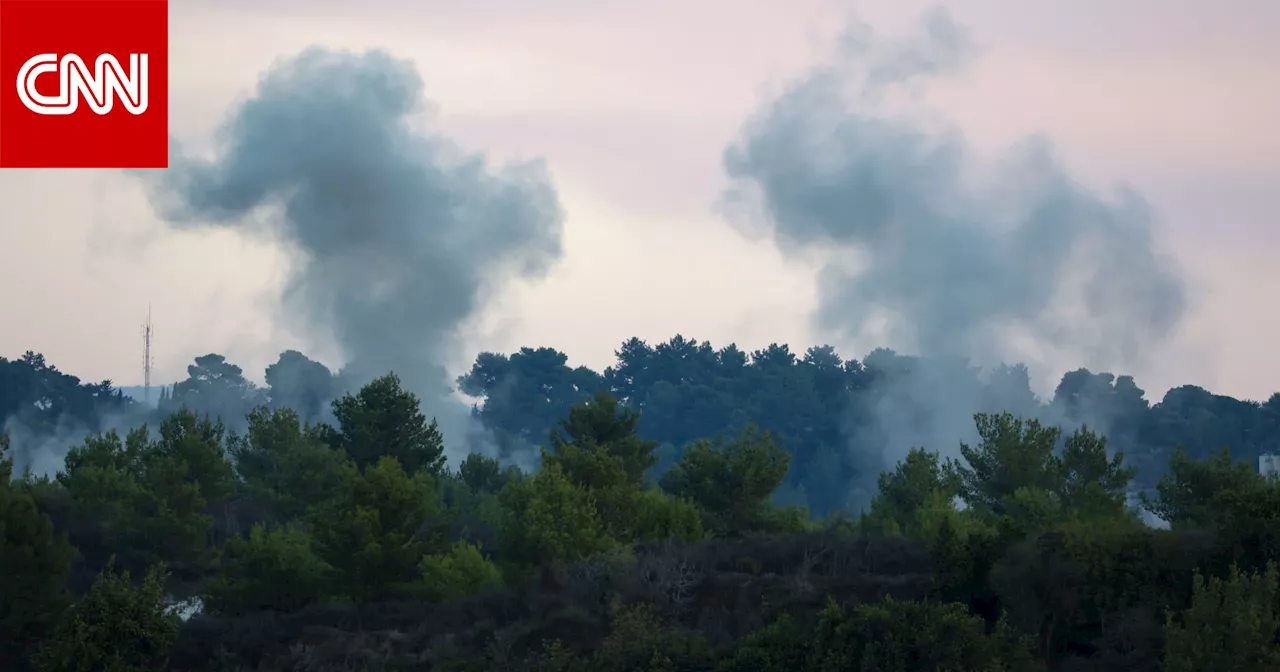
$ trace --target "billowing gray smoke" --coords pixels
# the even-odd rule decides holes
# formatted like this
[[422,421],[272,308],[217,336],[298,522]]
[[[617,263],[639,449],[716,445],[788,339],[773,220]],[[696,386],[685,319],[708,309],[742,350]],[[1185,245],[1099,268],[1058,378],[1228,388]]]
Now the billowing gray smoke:
[[562,209],[541,160],[490,169],[482,156],[464,153],[445,138],[415,129],[415,115],[426,110],[422,82],[412,64],[377,51],[358,54],[313,48],[272,67],[261,79],[255,95],[238,106],[222,130],[220,151],[212,161],[175,154],[169,170],[154,174],[153,201],[164,219],[181,226],[217,226],[249,230],[264,226],[296,255],[296,263],[282,297],[283,304],[311,331],[333,336],[345,359],[344,382],[360,383],[392,370],[423,398],[424,411],[439,418],[447,438],[461,439],[466,408],[449,396],[452,385],[444,367],[458,354],[458,332],[494,289],[515,276],[541,277],[561,254]]
[[[920,38],[895,42],[876,40],[860,25],[848,33],[836,57],[791,86],[748,123],[741,138],[725,152],[725,167],[733,183],[726,200],[737,208],[759,206],[764,224],[781,250],[800,258],[820,257],[818,324],[839,336],[934,357],[962,357],[984,366],[1023,360],[1034,369],[1084,363],[1100,368],[1135,365],[1144,347],[1167,336],[1183,316],[1185,300],[1180,276],[1152,247],[1149,210],[1137,194],[1123,191],[1111,199],[1095,194],[1068,176],[1042,139],[1027,140],[988,185],[960,130],[931,113],[912,115],[902,110],[923,109],[919,95],[927,80],[961,69],[970,51],[967,35],[943,11],[927,14]],[[928,447],[948,452],[970,433],[970,413],[980,409],[972,391],[946,384],[945,371],[903,382],[915,405],[932,411],[933,424],[889,406],[878,411],[890,441],[884,457],[888,467],[921,438],[938,442]],[[882,400],[892,407],[896,394]]]
[[1130,363],[1142,345],[1166,334],[1183,314],[1184,298],[1180,281],[1151,249],[1148,210],[1137,195],[1126,192],[1109,202],[1073,181],[1053,159],[1044,141],[1027,141],[993,189],[974,186],[979,174],[957,129],[885,112],[891,97],[960,66],[969,42],[944,12],[927,16],[925,38],[915,46],[848,39],[838,61],[822,67],[789,89],[750,124],[742,140],[726,153],[727,172],[739,183],[734,198],[759,190],[776,240],[790,251],[833,247],[863,252],[865,267],[856,270],[834,262],[824,270],[820,288],[822,325],[859,337],[872,319],[888,319],[892,344],[927,354],[965,355],[993,362],[1013,353],[1014,336],[1030,336],[1040,344],[1066,347],[1100,365]]

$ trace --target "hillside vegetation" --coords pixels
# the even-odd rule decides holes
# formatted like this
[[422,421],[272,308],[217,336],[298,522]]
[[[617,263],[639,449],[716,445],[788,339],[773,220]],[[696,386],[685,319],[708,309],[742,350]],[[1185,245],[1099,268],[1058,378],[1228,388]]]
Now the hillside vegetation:
[[[1036,399],[1020,366],[989,372],[878,351],[857,363],[818,347],[797,358],[783,345],[750,354],[678,338],[656,347],[629,340],[606,372],[569,368],[562,353],[547,349],[481,355],[459,386],[485,402],[473,411],[491,450],[448,463],[442,430],[393,373],[343,393],[344,377],[297,353],[284,353],[259,389],[219,355],[202,356],[154,410],[137,408],[106,382],[87,386],[33,354],[0,363],[0,411],[12,433],[0,440],[0,667],[39,671],[276,670],[782,671],[1280,670],[1280,481],[1256,474],[1253,457],[1277,437],[1280,402],[1246,403],[1187,386],[1150,405],[1132,379],[1082,371],[1067,374],[1047,404]],[[923,437],[945,435],[959,412],[968,415],[963,444],[894,449],[915,426]],[[23,470],[75,428],[88,430],[51,473]],[[1139,489],[1146,505],[1169,529],[1146,526],[1128,500]],[[510,466],[537,445],[537,468]],[[199,603],[201,612],[183,621],[179,602]]]

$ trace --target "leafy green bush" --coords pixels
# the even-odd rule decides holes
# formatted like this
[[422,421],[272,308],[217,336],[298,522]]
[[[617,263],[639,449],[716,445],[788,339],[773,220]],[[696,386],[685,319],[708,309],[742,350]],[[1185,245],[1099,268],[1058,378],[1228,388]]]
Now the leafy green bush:
[[242,536],[231,539],[225,546],[219,559],[217,577],[208,583],[202,596],[204,609],[210,613],[222,615],[234,615],[269,610],[289,612],[317,602],[326,596],[335,569],[315,555],[310,537],[305,531],[295,526],[268,526],[254,525],[247,537]]
[[38,672],[154,672],[165,669],[168,654],[178,635],[181,619],[166,606],[164,586],[169,574],[161,567],[153,567],[139,586],[132,585],[130,573],[108,566],[81,600],[65,613],[54,633],[34,658]]
[[484,556],[479,546],[465,541],[457,541],[447,552],[425,556],[420,563],[423,589],[429,599],[444,600],[478,594],[501,585],[503,577],[497,566]]

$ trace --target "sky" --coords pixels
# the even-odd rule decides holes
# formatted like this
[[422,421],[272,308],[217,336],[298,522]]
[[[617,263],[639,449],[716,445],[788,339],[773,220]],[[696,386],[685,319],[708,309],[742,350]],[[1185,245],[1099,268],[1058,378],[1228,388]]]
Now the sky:
[[[467,353],[545,345],[567,352],[571,363],[603,368],[624,339],[664,340],[675,334],[753,349],[784,341],[799,349],[828,341],[853,358],[887,342],[852,342],[815,321],[817,269],[729,223],[718,202],[727,182],[722,155],[752,114],[825,55],[851,12],[878,32],[904,32],[934,3],[729,0],[618,2],[603,0],[344,1],[332,0],[191,0],[171,3],[171,132],[196,153],[216,148],[216,130],[272,63],[314,45],[353,50],[381,48],[416,65],[435,109],[421,122],[496,162],[543,157],[565,212],[564,254],[546,277],[507,283],[466,330]],[[1131,371],[1154,401],[1173,385],[1195,384],[1238,397],[1261,399],[1280,388],[1280,323],[1272,298],[1279,284],[1280,221],[1280,72],[1280,4],[1271,0],[1101,0],[956,0],[946,5],[976,40],[977,56],[965,71],[928,90],[929,104],[961,128],[977,154],[996,156],[1030,134],[1045,134],[1073,175],[1098,189],[1121,183],[1140,191],[1156,210],[1155,241],[1185,272],[1189,303],[1186,318]],[[291,260],[273,241],[225,228],[176,229],[160,221],[137,177],[113,171],[8,171],[0,172],[0,356],[37,349],[63,370],[87,379],[137,385],[142,377],[141,325],[150,307],[155,324],[153,380],[177,381],[197,354],[223,352],[256,380],[281,350],[296,347],[334,366],[342,363],[331,336],[306,330],[279,307]],[[1036,372],[1041,388],[1083,362],[1065,361]],[[469,355],[450,365],[461,373]]]

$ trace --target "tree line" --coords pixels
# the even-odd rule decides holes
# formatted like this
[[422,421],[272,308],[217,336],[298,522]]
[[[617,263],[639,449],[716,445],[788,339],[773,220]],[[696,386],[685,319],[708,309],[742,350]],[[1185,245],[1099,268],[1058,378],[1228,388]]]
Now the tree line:
[[[525,471],[479,453],[448,466],[441,430],[393,374],[326,401],[315,380],[342,390],[340,372],[325,379],[305,356],[268,375],[268,388],[256,389],[219,356],[203,357],[137,428],[95,432],[70,449],[56,474],[15,473],[8,438],[0,439],[0,633],[5,666],[34,670],[708,670],[1280,670],[1280,599],[1276,566],[1280,485],[1226,450],[1185,449],[1231,423],[1192,413],[1145,405],[1139,422],[1102,432],[1044,422],[1045,407],[1095,404],[1101,388],[1061,386],[1049,404],[973,414],[973,437],[950,459],[923,445],[877,473],[873,493],[858,513],[816,512],[778,494],[809,477],[795,475],[803,440],[825,431],[803,390],[825,379],[857,414],[859,389],[888,391],[889,364],[920,366],[917,360],[883,352],[858,362],[815,364],[820,348],[796,359],[781,346],[739,357],[695,343],[678,359],[670,343],[653,348],[633,340],[635,352],[601,375],[568,367],[554,350],[481,356],[459,385],[488,397],[475,413],[511,443],[540,445],[540,467]],[[26,427],[132,407],[109,383],[85,386],[31,354],[0,364],[0,401],[18,405]],[[1153,530],[1127,502],[1139,469],[1115,439],[1150,441],[1154,430],[1173,432],[1170,416],[1203,432],[1150,453],[1168,457],[1143,504],[1170,526]],[[254,406],[213,414],[196,404],[232,403],[234,389]],[[813,413],[807,424],[779,424],[780,403],[792,413]],[[741,359],[736,378],[698,368]],[[1115,377],[1107,394],[1128,394],[1133,380]],[[201,612],[183,621],[177,609],[195,600]],[[1230,421],[1262,428],[1264,420],[1241,413]],[[989,377],[977,381],[1006,395],[1011,387]],[[1243,404],[1262,418],[1274,409],[1269,404]],[[701,409],[679,416],[672,398]],[[744,405],[716,417],[726,397]]]
[[[473,414],[492,435],[504,457],[537,451],[549,432],[571,407],[603,390],[641,414],[638,434],[658,443],[656,475],[670,468],[686,445],[701,438],[734,434],[753,424],[775,435],[791,456],[790,470],[774,499],[804,507],[817,517],[865,508],[875,493],[877,474],[892,468],[911,448],[923,446],[953,454],[958,437],[976,441],[971,419],[974,414],[1007,412],[1070,430],[1084,425],[1104,434],[1135,470],[1134,489],[1150,490],[1166,472],[1175,446],[1202,460],[1226,445],[1242,460],[1280,451],[1280,392],[1263,402],[1235,399],[1188,384],[1170,389],[1160,401],[1150,400],[1131,376],[1079,369],[1065,373],[1048,399],[1037,398],[1026,366],[1004,365],[984,370],[967,362],[919,358],[879,348],[860,360],[843,358],[830,346],[810,347],[802,355],[779,343],[750,353],[732,345],[720,348],[678,335],[654,346],[634,337],[619,345],[615,363],[601,372],[569,365],[566,354],[551,348],[522,348],[510,354],[481,353],[457,383],[458,389],[477,400]],[[109,381],[89,385],[60,372],[34,352],[9,362],[0,357],[0,418],[19,419],[22,430],[46,436],[69,424],[87,431],[157,422],[182,407],[223,420],[229,428],[242,433],[246,416],[254,407],[293,408],[305,421],[332,423],[331,402],[357,384],[297,351],[285,351],[265,372],[265,387],[247,381],[241,368],[215,353],[196,358],[184,379],[159,391],[159,409],[147,409],[114,391]]]

